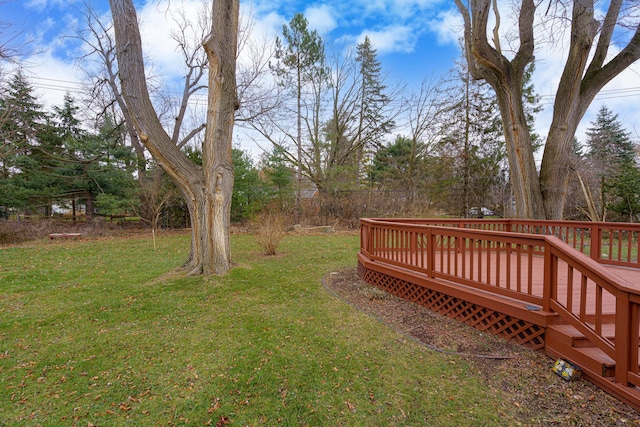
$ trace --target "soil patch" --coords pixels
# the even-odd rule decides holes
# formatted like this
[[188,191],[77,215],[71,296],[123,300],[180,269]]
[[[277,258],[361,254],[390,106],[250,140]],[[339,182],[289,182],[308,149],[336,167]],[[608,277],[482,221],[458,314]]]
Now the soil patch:
[[565,381],[551,371],[555,361],[543,354],[495,336],[481,332],[471,327],[408,301],[398,298],[359,279],[353,267],[329,273],[323,281],[326,288],[336,296],[408,337],[421,343],[433,351],[458,354],[464,357],[485,380],[489,390],[503,390],[507,400],[504,404],[505,417],[512,418],[520,425],[568,426],[617,426],[640,425],[640,412],[636,411],[582,378]]

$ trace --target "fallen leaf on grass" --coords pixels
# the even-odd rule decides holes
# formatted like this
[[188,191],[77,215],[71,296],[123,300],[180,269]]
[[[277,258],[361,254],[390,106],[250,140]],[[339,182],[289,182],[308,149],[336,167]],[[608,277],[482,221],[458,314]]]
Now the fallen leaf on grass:
[[348,400],[347,399],[346,404],[348,408],[352,413],[356,413],[356,409],[353,403],[352,403]]
[[215,398],[211,405],[212,406],[208,409],[208,413],[212,413],[220,408],[220,400],[219,398]]

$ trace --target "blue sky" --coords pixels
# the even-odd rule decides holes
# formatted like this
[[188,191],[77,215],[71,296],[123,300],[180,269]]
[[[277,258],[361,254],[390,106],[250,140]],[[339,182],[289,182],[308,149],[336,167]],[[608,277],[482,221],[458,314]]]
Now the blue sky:
[[[253,0],[241,2],[241,12],[254,20],[254,37],[272,38],[280,32],[283,25],[297,12],[304,13],[311,27],[317,30],[325,41],[327,48],[352,46],[369,36],[388,77],[388,85],[400,84],[416,89],[424,77],[446,75],[460,55],[457,39],[461,36],[461,18],[452,1],[446,0],[329,0],[325,1]],[[80,26],[79,11],[84,8],[82,0],[0,0],[0,20],[12,24],[11,31],[21,30],[20,36],[28,40],[32,54],[29,58],[29,76],[47,104],[60,104],[65,90],[76,91],[82,74],[74,64],[78,51],[74,40],[62,36],[72,34],[72,28]],[[146,52],[156,71],[167,77],[180,73],[168,36],[167,3],[172,7],[181,6],[194,13],[202,5],[202,0],[136,0]],[[603,103],[620,116],[623,125],[637,138],[640,133],[640,64],[636,63],[632,68],[609,84],[593,104],[579,131],[579,139],[585,128]],[[553,98],[566,51],[561,40],[555,47],[539,44],[536,53],[536,72],[534,82],[537,92],[542,96],[545,109],[538,118],[537,126],[539,134],[546,135],[550,121]],[[99,12],[109,17],[108,0],[86,0]],[[502,11],[503,27],[508,28],[510,21],[507,7]]]
[[[344,0],[321,3],[271,0],[262,1],[242,2],[243,13],[252,13],[258,31],[271,36],[277,35],[283,25],[297,12],[303,12],[312,28],[317,30],[326,42],[327,47],[354,45],[368,35],[377,51],[385,70],[394,81],[411,84],[418,82],[426,75],[445,72],[453,65],[453,61],[459,54],[456,41],[457,34],[447,28],[441,33],[442,14],[453,14],[452,3],[438,0],[410,0],[382,1]],[[37,53],[29,59],[35,63],[34,74],[40,77],[56,78],[57,68],[73,64],[76,55],[75,42],[60,36],[73,34],[73,28],[82,23],[78,11],[84,7],[81,0],[4,0],[9,2],[0,5],[2,19],[13,24],[12,30],[22,30],[21,37],[29,40],[31,50]],[[136,1],[141,19],[152,19],[157,23],[158,17],[148,18],[155,11],[161,19],[165,1]],[[90,4],[99,12],[108,14],[108,0],[90,0]],[[173,4],[199,3],[199,0],[188,1],[172,0]],[[66,76],[71,77],[76,74],[67,69]],[[160,25],[155,28],[161,33],[164,26]]]

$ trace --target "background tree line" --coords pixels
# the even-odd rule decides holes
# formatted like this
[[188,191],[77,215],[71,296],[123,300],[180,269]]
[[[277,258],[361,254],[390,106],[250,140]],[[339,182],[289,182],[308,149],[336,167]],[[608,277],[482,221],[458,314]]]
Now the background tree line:
[[[259,140],[268,142],[261,156],[233,148],[234,187],[230,213],[233,221],[247,221],[263,209],[278,209],[290,215],[292,223],[329,224],[338,220],[354,226],[360,216],[472,216],[493,213],[509,217],[517,213],[498,98],[492,85],[474,77],[465,53],[445,80],[426,79],[413,94],[387,81],[376,51],[367,37],[352,50],[339,48],[328,53],[320,35],[310,30],[303,14],[296,14],[273,42],[273,49],[256,49],[250,61],[238,65],[238,93],[242,107],[236,114],[237,123]],[[110,26],[89,9],[85,13],[85,26],[74,35],[85,44],[88,91],[77,99],[67,94],[62,105],[45,112],[23,71],[0,74],[0,130],[2,138],[0,157],[0,214],[7,218],[11,215],[54,215],[54,206],[75,211],[82,205],[86,216],[136,214],[155,227],[190,225],[189,214],[179,190],[151,157],[131,123],[120,86],[114,39]],[[611,111],[603,106],[585,141],[574,141],[564,217],[575,219],[637,220],[639,191],[636,143]],[[181,97],[168,96],[161,81],[151,79],[154,102],[173,144],[196,165],[202,165],[203,123],[189,118],[196,115],[190,100],[204,92],[208,61],[197,43],[208,31],[207,19],[193,23],[178,12],[172,16],[179,28],[174,37],[184,56],[185,77]],[[532,61],[524,69],[519,91],[534,154],[544,143],[533,130],[540,102],[531,83]]]

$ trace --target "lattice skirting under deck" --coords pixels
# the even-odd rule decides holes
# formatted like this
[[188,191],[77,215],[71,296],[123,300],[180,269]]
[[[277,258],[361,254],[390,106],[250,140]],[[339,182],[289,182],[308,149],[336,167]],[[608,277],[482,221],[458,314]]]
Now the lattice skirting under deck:
[[415,284],[367,268],[358,262],[358,274],[361,279],[394,295],[421,305],[439,313],[462,322],[482,331],[503,337],[535,350],[543,349],[545,345],[545,328],[540,326],[458,298]]

